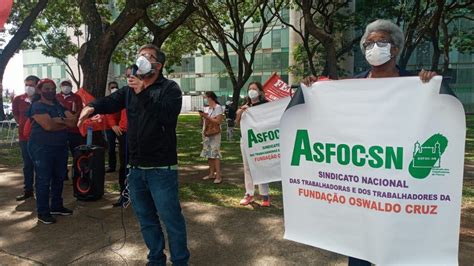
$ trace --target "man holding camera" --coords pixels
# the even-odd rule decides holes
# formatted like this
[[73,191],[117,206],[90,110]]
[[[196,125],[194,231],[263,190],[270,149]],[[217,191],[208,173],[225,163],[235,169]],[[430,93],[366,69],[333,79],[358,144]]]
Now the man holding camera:
[[156,46],[148,44],[140,47],[136,65],[138,69],[135,74],[128,77],[128,85],[107,97],[97,99],[84,108],[79,119],[79,125],[87,118],[92,115],[114,113],[126,107],[128,119],[128,130],[127,135],[130,172],[128,178],[128,185],[130,190],[132,206],[140,223],[142,235],[149,250],[148,259],[150,265],[166,265],[166,257],[163,251],[165,243],[159,216],[166,226],[173,265],[187,265],[190,254],[187,247],[186,225],[181,210],[178,193],[176,126],[182,103],[182,93],[177,83],[162,76],[162,69],[165,62],[165,54],[159,50]]

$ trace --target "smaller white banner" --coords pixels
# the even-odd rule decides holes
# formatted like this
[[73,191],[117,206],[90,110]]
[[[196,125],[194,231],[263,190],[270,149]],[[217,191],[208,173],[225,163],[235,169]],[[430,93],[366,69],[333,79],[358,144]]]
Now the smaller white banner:
[[259,184],[277,181],[281,181],[280,152],[280,131],[279,129],[280,119],[291,98],[287,97],[276,101],[270,102],[249,108],[243,115],[240,123],[241,127],[243,156],[246,156],[254,184]]

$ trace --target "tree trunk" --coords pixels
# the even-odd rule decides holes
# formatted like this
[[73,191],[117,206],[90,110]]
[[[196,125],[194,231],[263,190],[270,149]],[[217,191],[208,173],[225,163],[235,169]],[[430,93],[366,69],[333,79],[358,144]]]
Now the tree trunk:
[[233,88],[232,105],[232,106],[236,111],[239,107],[240,97],[240,94],[242,86],[236,85],[234,85]]
[[311,73],[313,76],[317,76],[318,74],[315,67],[313,60],[314,53],[313,53],[309,43],[309,36],[305,36],[307,37],[303,39],[303,46],[307,55],[309,69]]
[[149,0],[128,0],[120,14],[110,26],[102,23],[102,19],[97,9],[95,1],[91,0],[79,0],[81,14],[87,26],[91,37],[81,48],[78,59],[83,71],[83,88],[95,97],[101,97],[105,95],[109,66],[112,54],[118,44],[139,20],[144,16],[147,7],[155,1]]
[[444,75],[448,74],[450,61],[449,53],[450,49],[450,45],[451,39],[449,35],[448,27],[443,18],[441,21],[441,26],[444,37],[443,41],[444,45],[443,50],[443,57],[444,55],[442,74]]
[[80,58],[80,63],[83,73],[83,87],[95,97],[104,97],[107,83],[109,66],[111,59],[112,52],[116,48],[106,41],[99,40],[94,42],[89,42],[81,47],[81,53],[84,49],[83,55]]
[[417,46],[407,46],[404,48],[405,52],[401,54],[399,61],[399,67],[402,69],[406,69],[406,67],[410,58],[414,51],[416,47]]
[[312,1],[306,0],[302,0],[302,9],[304,20],[305,26],[305,30],[316,39],[321,42],[326,51],[327,75],[332,79],[338,79],[337,66],[337,60],[336,53],[334,45],[334,38],[323,30],[317,27],[317,26],[313,20],[313,17],[311,11],[312,5]]
[[[48,3],[48,0],[40,0],[35,6],[24,20],[13,37],[8,43],[5,47],[0,56],[0,84],[3,80],[3,77],[7,66],[9,61],[18,50],[23,42],[30,34],[30,29],[40,12],[45,9]],[[0,105],[2,108],[0,108],[0,120],[5,120],[5,114],[3,109],[3,98],[0,92]]]
[[326,50],[326,58],[327,76],[331,79],[337,80],[338,78],[338,68],[336,52],[335,47],[333,42],[329,42],[325,44],[324,45],[324,46]]
[[434,71],[438,71],[440,57],[441,55],[441,50],[439,46],[439,29],[440,21],[442,18],[442,13],[443,15],[445,1],[443,0],[437,0],[437,8],[433,17],[433,23],[431,31],[431,39],[434,51],[432,57],[432,63],[431,70]]

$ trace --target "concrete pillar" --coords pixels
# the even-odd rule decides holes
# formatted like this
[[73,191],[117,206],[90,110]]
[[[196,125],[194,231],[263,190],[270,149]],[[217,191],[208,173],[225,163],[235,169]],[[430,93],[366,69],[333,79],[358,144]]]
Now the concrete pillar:
[[[293,57],[293,53],[298,44],[302,43],[302,40],[300,36],[291,28],[289,30],[289,64],[287,65],[291,66],[295,64],[295,61]],[[289,16],[290,20],[290,24],[293,25],[296,29],[301,30],[300,23],[300,19],[302,18],[302,14],[301,12],[296,10],[297,9],[290,9]],[[295,84],[299,82],[295,76],[291,73],[289,73],[289,85]]]

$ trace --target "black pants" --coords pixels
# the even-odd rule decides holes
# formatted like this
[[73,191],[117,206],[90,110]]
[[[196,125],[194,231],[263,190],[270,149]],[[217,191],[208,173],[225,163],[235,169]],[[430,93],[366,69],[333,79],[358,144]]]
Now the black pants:
[[126,167],[128,163],[128,153],[126,149],[126,132],[122,132],[124,133],[120,136],[116,136],[119,142],[119,158],[120,162],[119,175],[119,180],[120,190],[122,193],[125,188],[125,181],[127,177],[128,171],[127,167]]
[[67,136],[68,144],[71,155],[72,157],[74,154],[74,150],[77,146],[84,145],[85,143],[85,138],[79,133],[72,133],[68,132]]
[[106,130],[106,135],[108,146],[108,168],[111,169],[115,170],[116,168],[116,153],[115,149],[116,147],[116,141],[117,137],[114,131],[110,129],[108,130]]
[[[85,138],[79,133],[74,133],[68,132],[67,135],[67,141],[69,150],[71,154],[71,157],[74,158],[74,149],[79,146],[85,144]],[[69,175],[69,171],[68,169],[66,175],[65,179],[67,179],[67,175]]]

